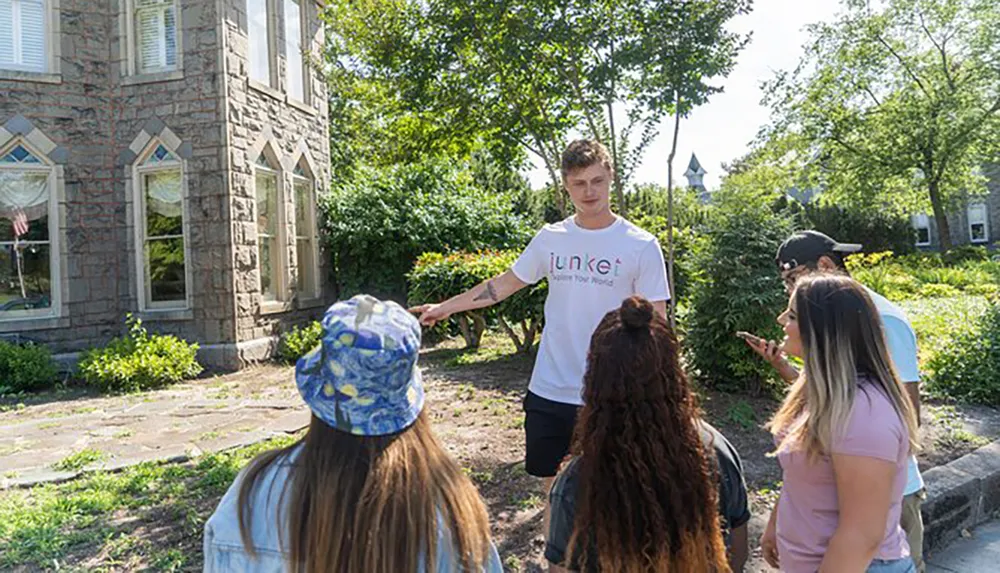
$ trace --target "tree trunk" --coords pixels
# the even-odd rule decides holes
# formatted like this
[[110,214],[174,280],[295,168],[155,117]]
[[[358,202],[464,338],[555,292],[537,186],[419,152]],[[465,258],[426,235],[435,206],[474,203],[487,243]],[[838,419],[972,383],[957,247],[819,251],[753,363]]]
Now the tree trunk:
[[499,322],[503,331],[505,332],[515,345],[515,347],[518,353],[523,352],[522,340],[515,331],[504,318],[503,316],[499,316]]
[[524,348],[526,352],[532,348],[537,333],[538,321],[533,318],[528,320],[522,320],[521,324],[522,330],[525,334],[524,337]]
[[940,196],[939,181],[935,179],[928,180],[928,188],[934,216],[937,227],[940,246],[942,252],[947,252],[951,250],[953,245],[951,239],[949,222]]
[[673,162],[676,154],[680,120],[680,97],[678,93],[675,105],[675,120],[671,150],[668,157],[668,212],[667,223],[668,241],[667,274],[670,297],[668,312],[668,317],[671,328],[676,328],[676,302],[674,282],[674,253],[673,192]]
[[458,316],[458,321],[461,333],[466,343],[466,348],[473,349],[478,349],[481,343],[482,335],[485,330],[485,320],[476,313],[468,312]]
[[621,167],[619,164],[617,138],[613,105],[615,94],[615,68],[614,41],[612,40],[610,44],[610,61],[613,69],[609,79],[610,85],[610,89],[606,103],[609,122],[612,161],[615,171],[612,175],[613,177],[615,196],[617,200],[619,213],[623,217],[627,217],[627,207],[624,196],[623,181],[620,175],[621,171]]

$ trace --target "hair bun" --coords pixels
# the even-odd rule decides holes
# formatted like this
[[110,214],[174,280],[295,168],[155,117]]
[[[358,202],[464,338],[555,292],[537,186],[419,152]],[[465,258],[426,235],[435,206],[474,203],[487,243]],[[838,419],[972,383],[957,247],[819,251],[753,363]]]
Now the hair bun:
[[639,296],[632,296],[624,300],[620,308],[620,313],[622,321],[627,328],[634,329],[639,329],[646,328],[649,324],[653,317],[654,308],[651,302]]

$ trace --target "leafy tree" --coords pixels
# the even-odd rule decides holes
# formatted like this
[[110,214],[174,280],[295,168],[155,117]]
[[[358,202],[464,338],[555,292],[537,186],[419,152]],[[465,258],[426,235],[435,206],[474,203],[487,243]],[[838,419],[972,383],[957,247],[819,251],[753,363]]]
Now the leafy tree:
[[980,167],[994,156],[1000,132],[1000,10],[994,0],[845,0],[843,13],[834,23],[811,26],[812,39],[796,71],[779,74],[765,86],[776,120],[765,132],[764,137],[790,137],[801,145],[792,157],[812,184],[824,187],[826,199],[877,209],[890,208],[899,211],[932,208],[944,251],[952,248],[947,212],[967,195],[981,193],[985,189]]
[[[727,75],[744,39],[723,29],[726,20],[749,9],[749,0],[628,1],[468,0],[440,0],[428,3],[415,0],[335,0],[329,4],[329,25],[344,54],[350,54],[349,70],[357,77],[382,83],[407,116],[415,114],[438,130],[454,131],[473,127],[487,134],[493,148],[527,150],[543,160],[555,189],[562,189],[558,169],[560,155],[571,132],[602,140],[611,149],[617,168],[616,193],[619,205],[624,205],[624,188],[665,115],[679,109],[683,113],[719,89],[708,85],[709,78]],[[560,211],[566,206],[561,192],[556,196]]]
[[419,256],[426,252],[474,251],[484,249],[520,249],[530,240],[530,230],[524,217],[514,212],[511,194],[484,190],[478,186],[465,163],[437,159],[379,169],[365,167],[358,169],[357,176],[337,184],[319,205],[325,216],[325,239],[331,259],[335,285],[341,299],[361,291],[403,302],[407,294],[405,276]]
[[[365,64],[359,43],[388,41],[407,32],[409,26],[420,26],[419,14],[402,14],[392,20],[377,20],[386,29],[369,29],[381,8],[381,2],[333,2],[323,13],[324,24],[334,32],[326,35],[324,62],[315,62],[316,67],[323,70],[328,84],[332,176],[335,181],[348,181],[362,167],[382,168],[400,164],[410,164],[443,157],[458,161],[477,158],[491,162],[493,171],[504,170],[506,179],[514,177],[523,166],[525,158],[523,150],[493,136],[493,128],[484,124],[463,105],[449,110],[431,109],[421,105],[411,105],[420,88]],[[365,31],[365,36],[336,33],[347,28]],[[427,60],[426,73],[432,75],[437,59]]]

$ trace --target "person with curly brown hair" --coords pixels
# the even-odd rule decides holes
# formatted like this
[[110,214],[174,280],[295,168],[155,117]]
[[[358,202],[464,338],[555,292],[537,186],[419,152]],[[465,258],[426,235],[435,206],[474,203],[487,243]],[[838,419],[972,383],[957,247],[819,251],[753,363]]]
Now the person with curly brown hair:
[[584,378],[584,404],[575,426],[570,458],[557,477],[550,493],[551,517],[545,552],[551,571],[594,571],[624,573],[742,571],[748,553],[746,525],[750,518],[740,459],[732,445],[717,431],[701,419],[698,406],[680,363],[676,337],[661,314],[646,300],[634,295],[604,317],[592,338]]

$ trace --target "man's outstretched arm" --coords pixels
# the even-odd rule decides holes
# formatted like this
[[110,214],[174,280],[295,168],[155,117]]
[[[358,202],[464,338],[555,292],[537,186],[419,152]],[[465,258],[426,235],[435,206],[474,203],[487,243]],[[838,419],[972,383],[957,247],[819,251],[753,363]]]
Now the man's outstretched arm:
[[419,315],[422,324],[430,326],[446,319],[453,314],[487,307],[498,303],[519,291],[529,284],[520,280],[512,271],[508,270],[502,274],[484,282],[463,293],[438,304],[428,304],[412,307],[410,311]]

